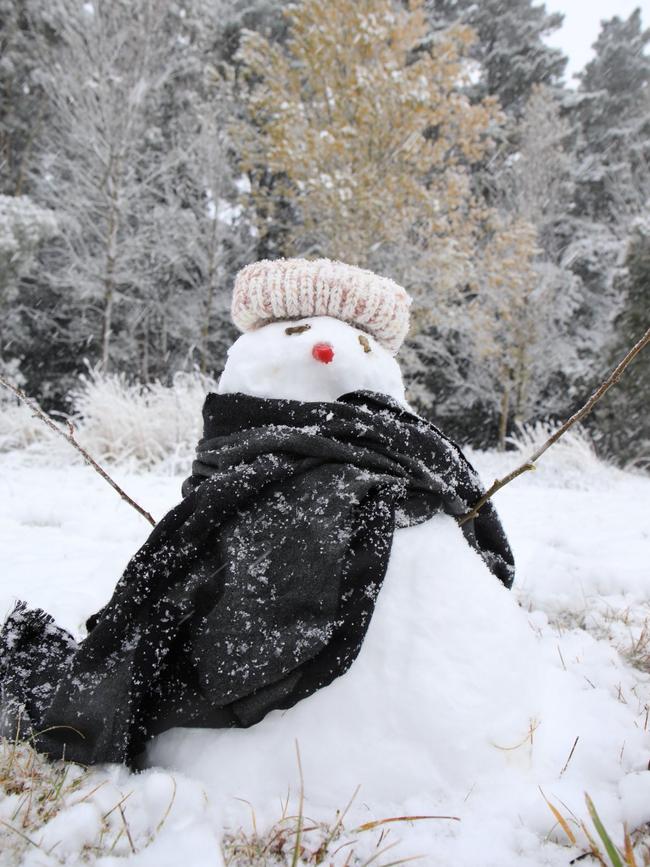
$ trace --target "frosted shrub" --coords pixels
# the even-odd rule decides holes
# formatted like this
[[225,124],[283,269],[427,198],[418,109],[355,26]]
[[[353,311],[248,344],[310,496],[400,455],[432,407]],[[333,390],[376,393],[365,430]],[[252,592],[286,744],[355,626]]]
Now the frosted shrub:
[[[587,487],[601,468],[602,464],[596,453],[593,443],[586,430],[579,425],[575,425],[546,451],[537,464],[537,473],[547,484],[551,482],[561,487],[576,488]],[[557,431],[560,425],[546,421],[539,421],[528,424],[518,424],[516,432],[507,438],[507,442],[518,452],[522,461],[530,457],[551,436]]]
[[28,407],[22,404],[7,392],[0,388],[0,452],[5,452],[17,449],[24,449],[47,439],[51,436],[44,424],[33,413]]
[[146,385],[129,383],[123,375],[103,375],[93,370],[87,377],[83,377],[81,386],[71,395],[78,441],[97,459],[114,463],[133,463],[145,468],[167,461],[173,472],[180,463],[186,469],[202,430],[201,409],[205,394],[216,387],[215,381],[196,372],[175,374],[171,388],[158,383]]
[[[7,390],[0,386],[0,452],[26,448],[47,438],[48,433],[43,424],[28,407],[21,403]],[[19,364],[16,360],[6,361],[0,360],[0,373],[6,380],[19,386],[24,385],[24,378],[21,374]]]

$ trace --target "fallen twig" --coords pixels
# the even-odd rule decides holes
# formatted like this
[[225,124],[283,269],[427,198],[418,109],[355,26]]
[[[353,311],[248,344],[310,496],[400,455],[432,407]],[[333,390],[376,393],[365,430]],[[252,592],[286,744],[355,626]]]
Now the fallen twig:
[[98,463],[76,440],[74,428],[71,422],[67,422],[68,429],[67,433],[46,413],[42,410],[34,400],[30,398],[18,387],[10,383],[0,376],[0,385],[9,390],[52,430],[65,439],[80,452],[83,458],[119,495],[123,499],[144,517],[154,527],[156,523],[154,518],[127,494],[108,474]]
[[484,505],[492,498],[495,493],[524,472],[536,469],[536,461],[575,424],[583,419],[603,396],[611,386],[618,382],[623,372],[634,359],[650,342],[650,327],[640,340],[635,344],[607,378],[593,393],[586,403],[575,413],[556,431],[524,462],[501,479],[497,479],[466,515],[459,518],[458,522],[461,526],[468,521],[476,517]]

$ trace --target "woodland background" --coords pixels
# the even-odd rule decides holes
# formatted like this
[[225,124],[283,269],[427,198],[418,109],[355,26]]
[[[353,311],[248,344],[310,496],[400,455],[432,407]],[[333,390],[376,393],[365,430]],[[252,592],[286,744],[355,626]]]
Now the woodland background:
[[[572,83],[562,81],[566,57],[543,41],[562,21],[531,0],[304,0],[290,5],[286,0],[0,0],[0,372],[55,412],[69,412],[82,375],[152,390],[173,383],[180,371],[217,376],[235,334],[228,312],[233,276],[254,259],[293,255],[334,257],[378,271],[401,282],[414,296],[413,331],[400,357],[415,405],[452,435],[476,446],[503,445],[516,424],[566,417],[647,328],[650,282],[650,36],[639,13],[603,22],[592,60]],[[647,466],[650,461],[650,353],[644,354],[599,405],[589,423],[600,453],[628,465]]]

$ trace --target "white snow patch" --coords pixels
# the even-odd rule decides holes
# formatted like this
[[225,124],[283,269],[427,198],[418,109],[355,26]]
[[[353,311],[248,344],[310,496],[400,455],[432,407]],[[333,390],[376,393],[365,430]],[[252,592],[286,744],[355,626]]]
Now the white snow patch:
[[[584,791],[589,792],[610,834],[620,845],[624,820],[633,828],[650,820],[649,734],[650,676],[630,666],[625,657],[650,617],[650,527],[650,479],[586,460],[580,486],[564,487],[551,450],[541,459],[539,472],[519,478],[497,495],[497,505],[512,544],[518,567],[515,590],[508,594],[489,574],[445,517],[397,534],[388,575],[361,655],[347,675],[289,711],[274,713],[252,729],[236,731],[172,731],[153,744],[150,756],[165,768],[135,775],[111,766],[93,771],[90,779],[105,785],[85,804],[70,805],[42,831],[48,844],[61,840],[49,857],[26,843],[23,864],[74,863],[75,852],[100,829],[100,816],[132,790],[124,808],[138,854],[134,856],[123,836],[114,855],[95,862],[104,865],[219,864],[219,842],[223,828],[250,827],[250,808],[236,798],[249,799],[261,830],[276,821],[290,785],[290,811],[295,811],[299,786],[294,739],[298,739],[303,760],[307,816],[328,819],[347,802],[357,784],[363,785],[345,823],[348,828],[373,819],[412,814],[456,815],[462,821],[436,820],[391,825],[389,841],[400,842],[383,860],[424,854],[423,863],[476,865],[563,865],[584,850],[569,846],[537,788],[564,814],[586,818]],[[50,611],[61,624],[82,636],[84,619],[106,601],[125,563],[146,537],[150,527],[87,467],[30,463],[29,453],[0,454],[0,612],[8,612],[17,596]],[[117,481],[158,519],[180,499],[180,477],[116,471]],[[513,466],[512,455],[473,454],[485,482]],[[158,833],[154,833],[171,797],[171,773],[178,784],[174,807]],[[9,817],[17,805],[12,795],[0,803],[0,816]],[[2,867],[13,863],[0,853]]]

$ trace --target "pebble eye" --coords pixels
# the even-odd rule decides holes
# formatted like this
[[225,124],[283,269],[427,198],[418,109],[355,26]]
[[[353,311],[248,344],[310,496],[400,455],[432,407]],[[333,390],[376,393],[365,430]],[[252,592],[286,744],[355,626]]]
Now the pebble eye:
[[308,324],[301,325],[288,327],[284,330],[286,335],[290,335],[303,333],[310,330],[311,326]]
[[365,353],[368,353],[372,351],[368,338],[364,335],[359,335],[358,340],[363,348]]

